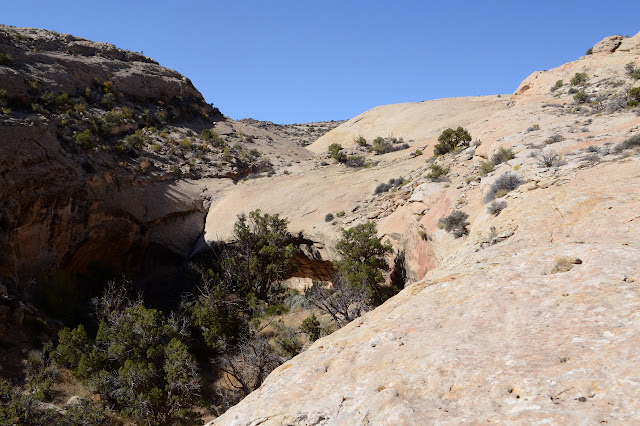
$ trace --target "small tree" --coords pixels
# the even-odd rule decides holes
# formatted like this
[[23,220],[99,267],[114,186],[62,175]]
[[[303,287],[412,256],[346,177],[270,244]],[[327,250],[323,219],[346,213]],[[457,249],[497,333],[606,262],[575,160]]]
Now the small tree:
[[298,249],[290,242],[292,238],[287,228],[288,219],[280,219],[278,214],[262,214],[260,210],[249,212],[249,216],[242,214],[238,216],[238,220],[234,227],[234,234],[236,249],[230,256],[223,260],[223,268],[235,275],[242,294],[246,295],[253,294],[265,302],[279,291],[279,282],[295,268],[291,260]]
[[459,210],[455,210],[448,216],[440,220],[439,225],[444,228],[447,232],[451,232],[456,238],[460,238],[460,237],[469,233],[467,226],[471,223],[467,222],[468,214],[464,212]]
[[443,155],[456,149],[461,146],[468,146],[472,139],[472,138],[468,131],[461,127],[459,127],[455,130],[449,128],[444,131],[438,138],[439,143],[434,148],[434,156]]
[[369,222],[343,231],[343,236],[336,246],[338,252],[341,258],[335,264],[340,275],[347,285],[358,288],[366,293],[372,305],[376,306],[382,303],[398,290],[392,289],[389,293],[379,285],[384,282],[383,272],[390,270],[385,256],[393,251],[389,242],[383,243],[377,235],[375,223]]
[[[96,388],[103,402],[116,408],[124,415],[139,419],[151,424],[198,424],[198,418],[191,408],[200,397],[200,381],[195,363],[182,339],[186,337],[178,321],[165,318],[162,312],[144,307],[141,302],[128,299],[123,303],[101,304],[98,314],[102,316],[95,340],[88,338],[81,325],[71,332],[66,328],[59,333],[60,341],[52,355],[55,362],[72,369],[76,375]],[[108,295],[101,298],[103,302],[109,299]],[[106,312],[105,307],[114,308]]]
[[347,161],[347,157],[342,150],[343,149],[341,145],[336,143],[332,143],[328,148],[328,151],[331,157],[335,159],[337,161],[341,163],[343,163]]
[[575,74],[570,81],[571,86],[583,85],[587,83],[588,77],[586,73],[575,73]]

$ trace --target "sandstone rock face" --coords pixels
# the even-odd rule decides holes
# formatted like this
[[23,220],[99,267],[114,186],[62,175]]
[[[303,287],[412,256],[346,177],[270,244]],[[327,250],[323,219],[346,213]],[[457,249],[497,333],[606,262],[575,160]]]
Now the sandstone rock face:
[[624,37],[617,35],[619,36],[611,36],[604,39],[593,46],[592,51],[593,54],[602,53],[613,53],[620,45]]
[[[94,262],[107,263],[120,270],[155,262],[146,254],[159,252],[178,258],[188,258],[203,229],[207,206],[211,193],[233,183],[226,179],[179,180],[175,173],[138,174],[117,164],[129,159],[127,155],[114,156],[105,149],[80,150],[72,143],[65,142],[60,135],[69,125],[68,114],[32,114],[31,105],[47,93],[64,94],[71,104],[83,106],[83,94],[109,82],[116,98],[130,106],[160,105],[177,118],[187,120],[211,110],[190,82],[175,71],[162,67],[143,55],[122,50],[105,43],[96,43],[68,35],[42,30],[0,26],[0,50],[12,57],[12,64],[0,67],[1,101],[10,106],[7,113],[0,113],[0,246],[0,280],[25,281],[51,269],[63,269],[71,275],[82,273]],[[84,106],[86,121],[94,120],[94,130],[104,117],[99,105]],[[139,127],[133,122],[130,132]]]
[[[634,423],[640,415],[640,384],[636,378],[638,355],[640,258],[640,159],[637,148],[625,151],[615,145],[640,133],[640,117],[626,105],[625,91],[637,83],[625,73],[625,64],[638,61],[639,35],[623,39],[613,53],[602,51],[546,72],[534,73],[522,83],[513,96],[454,99],[376,107],[347,122],[320,138],[308,148],[322,156],[331,143],[340,143],[357,153],[354,137],[401,136],[411,149],[372,157],[378,163],[364,173],[333,164],[314,174],[289,175],[268,194],[266,187],[236,187],[222,198],[234,203],[212,204],[207,221],[207,233],[224,227],[213,224],[211,215],[232,217],[232,205],[276,208],[302,229],[315,229],[314,238],[325,243],[324,253],[330,257],[337,227],[375,220],[380,235],[393,242],[395,249],[404,251],[411,284],[385,304],[338,331],[315,342],[311,348],[276,369],[259,389],[215,421],[215,425],[282,424],[391,424],[496,422],[506,424]],[[431,182],[424,156],[408,155],[417,148],[430,153],[443,129],[459,125],[467,128],[480,144],[473,150],[437,158],[434,162],[450,169],[445,181]],[[507,207],[495,216],[482,200],[500,175],[514,172],[524,183],[502,197]],[[469,214],[469,235],[458,239],[438,227],[439,221],[456,209]],[[483,177],[478,174],[481,164],[501,147],[512,149],[516,156]],[[576,72],[586,72],[589,78],[585,88],[592,100],[585,105],[575,102],[568,83]],[[400,174],[410,181],[394,191],[373,196],[375,185]],[[552,149],[562,159],[548,168],[536,158]],[[344,209],[347,214],[327,224],[322,215]],[[564,78],[566,87],[551,92],[550,88]],[[288,189],[297,193],[293,202],[286,197]]]
[[175,97],[181,97],[187,99],[202,99],[201,95],[193,86],[189,80],[173,70],[159,66],[151,59],[141,54],[124,50],[107,43],[99,43],[64,34],[32,28],[16,28],[0,25],[0,49],[5,53],[11,55],[16,63],[27,63],[25,67],[9,68],[0,66],[0,86],[13,96],[27,97],[32,88],[29,82],[38,81],[54,90],[74,95],[91,86],[96,78],[99,82],[111,81],[116,89],[127,96],[145,98],[168,99]]
[[[497,422],[589,423],[634,421],[640,413],[640,383],[635,379],[638,362],[639,305],[640,255],[640,159],[636,157],[573,172],[570,178],[547,188],[515,194],[498,218],[476,218],[470,239],[442,257],[438,268],[379,308],[329,336],[317,341],[310,349],[273,371],[262,387],[217,420],[213,424],[415,424],[417,420],[432,423]],[[516,233],[504,241],[479,251],[473,240],[497,223],[518,225]],[[550,274],[558,256],[582,259],[569,272]]]

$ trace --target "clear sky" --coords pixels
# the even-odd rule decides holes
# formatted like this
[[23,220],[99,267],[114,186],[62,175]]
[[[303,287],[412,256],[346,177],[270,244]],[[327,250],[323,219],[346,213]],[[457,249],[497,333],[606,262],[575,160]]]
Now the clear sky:
[[119,47],[143,52],[164,66],[175,69],[190,78],[208,102],[213,103],[226,115],[236,119],[249,117],[283,123],[349,119],[377,105],[448,97],[512,93],[521,81],[534,71],[552,68],[582,56],[589,47],[608,35],[633,35],[640,31],[640,1],[562,1],[495,1],[333,0],[317,1],[293,0],[129,1],[4,0],[0,11],[0,24],[38,27],[114,44]]

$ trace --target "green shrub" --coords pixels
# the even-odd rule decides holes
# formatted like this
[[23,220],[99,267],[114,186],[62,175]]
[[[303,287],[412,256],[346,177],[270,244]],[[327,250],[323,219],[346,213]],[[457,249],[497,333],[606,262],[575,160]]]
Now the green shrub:
[[280,289],[280,282],[294,267],[292,259],[297,250],[295,246],[290,242],[292,238],[287,228],[288,220],[280,218],[278,214],[264,214],[259,210],[249,212],[249,216],[240,214],[234,228],[234,237],[238,250],[234,255],[225,260],[224,266],[235,274],[238,280],[239,293],[246,295],[252,293],[260,300],[266,301],[275,297]]
[[575,74],[570,81],[570,84],[573,86],[583,85],[587,83],[588,77],[586,73],[575,73]]
[[373,306],[377,306],[399,291],[396,287],[384,287],[380,286],[385,280],[383,273],[390,269],[386,259],[387,255],[393,252],[392,245],[388,242],[383,244],[381,239],[377,235],[375,223],[369,222],[343,231],[341,240],[335,245],[340,258],[335,264],[339,274],[346,284],[366,294],[368,302]]
[[510,172],[507,172],[499,177],[492,185],[487,193],[484,198],[484,202],[486,203],[495,199],[495,198],[499,198],[505,195],[509,192],[515,189],[524,182],[515,174]]
[[390,185],[386,183],[381,183],[375,188],[374,193],[374,195],[381,194],[379,193],[387,192],[391,189],[391,185]]
[[95,146],[94,141],[95,141],[95,137],[90,129],[87,129],[82,132],[78,133],[77,132],[74,136],[75,143],[83,148],[88,150],[93,148]]
[[388,183],[382,183],[377,186],[374,192],[374,195],[381,194],[379,193],[387,192],[392,189],[392,188],[401,186],[405,181],[403,177],[396,178],[394,178],[390,179]]
[[98,311],[103,313],[95,340],[89,340],[80,326],[72,331],[65,329],[60,332],[60,341],[53,354],[53,359],[63,365],[72,367],[77,363],[74,373],[97,389],[103,401],[114,406],[124,415],[155,424],[193,424],[198,417],[190,408],[199,400],[200,383],[195,362],[189,353],[172,321],[168,321],[160,311],[146,308],[138,302],[111,300],[111,307],[104,306]]
[[1,51],[0,52],[0,66],[7,66],[9,67],[13,65],[13,60],[12,56]]
[[492,156],[491,161],[494,165],[498,165],[505,162],[515,158],[515,153],[514,155],[512,148],[506,149],[504,147],[500,147],[497,152],[495,152]]
[[362,147],[366,147],[367,145],[367,141],[364,137],[360,136],[359,136],[353,140],[357,143],[356,144]]
[[619,152],[626,149],[632,149],[630,148],[640,147],[640,134],[633,136],[622,142],[616,145],[615,149],[618,153]]
[[328,148],[328,151],[331,157],[333,158],[340,163],[343,163],[347,161],[347,156],[342,152],[342,148],[343,149],[341,145],[336,143],[332,143]]
[[381,137],[378,137],[374,139],[372,147],[372,151],[379,155],[390,151],[392,147],[392,143],[388,141]]
[[344,217],[346,213],[345,212],[344,210],[340,210],[342,211],[338,211],[336,214],[337,217]]
[[636,80],[640,79],[640,68],[638,68],[636,64],[632,62],[625,64],[625,69],[627,73],[632,79],[636,79]]
[[448,216],[441,219],[438,225],[443,228],[448,232],[450,232],[457,238],[458,238],[469,233],[467,227],[470,223],[466,221],[468,217],[468,214],[464,212],[459,210],[455,210]]
[[429,167],[430,171],[427,175],[426,177],[432,181],[438,181],[441,177],[446,176],[446,175],[449,171],[449,169],[441,166],[437,164],[431,164]]
[[629,97],[631,101],[640,102],[640,87],[636,87],[629,90]]
[[356,155],[352,156],[348,156],[345,162],[345,163],[348,167],[359,168],[366,167],[366,160],[363,156],[359,156]]
[[559,89],[564,86],[563,80],[557,80],[554,86],[551,87],[550,91],[553,92]]
[[37,103],[32,103],[31,106],[33,112],[37,114],[48,115],[50,112],[41,105]]
[[551,144],[560,142],[566,139],[561,135],[559,134],[554,134],[547,139],[545,140],[545,144]]
[[589,101],[589,97],[583,88],[582,90],[578,91],[573,97],[576,103],[581,104],[587,103]]
[[145,137],[139,129],[133,134],[129,135],[125,137],[125,145],[131,149],[140,150],[143,148],[147,141],[147,137]]
[[113,93],[108,93],[104,95],[100,101],[100,104],[104,107],[108,109],[113,109],[117,101],[117,96]]
[[316,318],[315,314],[308,317],[302,322],[300,326],[300,330],[308,335],[311,342],[313,342],[319,339],[321,334],[322,329],[321,329],[319,320]]
[[468,131],[461,127],[459,127],[455,130],[449,128],[444,131],[438,138],[439,143],[434,146],[434,155],[439,156],[455,150],[459,147],[468,146],[472,139],[472,138]]
[[593,51],[593,48],[589,48],[585,53],[585,55],[592,55]]
[[482,161],[479,167],[479,174],[482,176],[487,176],[487,175],[495,170],[495,164],[491,161]]
[[207,128],[207,129],[202,130],[201,134],[200,135],[201,138],[207,141],[211,140],[213,138],[213,134],[212,130]]

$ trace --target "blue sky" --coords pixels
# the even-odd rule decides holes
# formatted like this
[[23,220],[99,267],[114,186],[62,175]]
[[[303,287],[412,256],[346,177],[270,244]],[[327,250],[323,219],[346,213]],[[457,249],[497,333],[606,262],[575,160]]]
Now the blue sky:
[[378,105],[449,97],[511,93],[532,71],[552,68],[579,57],[596,42],[611,34],[633,35],[640,31],[640,5],[639,1],[447,1],[333,1],[188,1],[40,1],[22,0],[3,3],[0,23],[49,29],[98,41],[110,42],[122,48],[143,52],[164,66],[175,69],[190,78],[207,100],[219,107],[224,114],[236,119],[249,117],[283,123],[347,119]]

